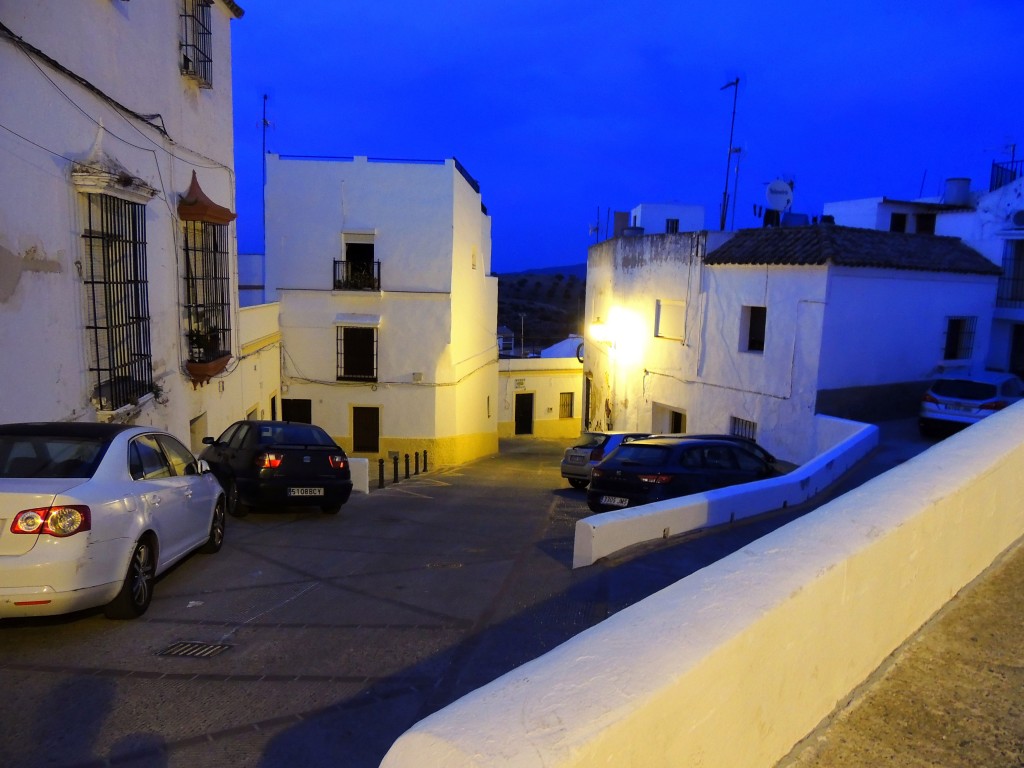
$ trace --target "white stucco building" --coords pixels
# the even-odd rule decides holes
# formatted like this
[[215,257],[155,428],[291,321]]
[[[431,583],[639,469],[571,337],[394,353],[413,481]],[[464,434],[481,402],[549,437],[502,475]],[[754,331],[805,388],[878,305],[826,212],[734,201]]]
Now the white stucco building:
[[[263,401],[244,402],[236,300],[230,25],[243,11],[231,0],[142,3],[5,2],[0,34],[0,67],[4,82],[0,113],[0,245],[0,354],[6,362],[0,380],[0,420],[121,420],[166,427],[196,447],[204,433],[214,432],[252,409],[267,411],[271,396],[265,383]],[[277,354],[269,354],[270,372],[261,371],[263,352],[252,349],[245,370],[272,384]],[[189,369],[215,360],[217,370]]]
[[354,455],[376,458],[428,450],[431,463],[458,463],[497,451],[498,407],[497,278],[491,275],[490,219],[483,206],[478,184],[455,159],[434,162],[378,161],[365,158],[311,159],[267,156],[266,215],[266,293],[279,301],[283,346],[284,416],[320,424]]
[[864,419],[912,408],[928,380],[946,367],[983,365],[999,269],[955,238],[930,238],[824,225],[619,238],[591,246],[588,259],[586,372],[590,411],[584,417],[592,428],[645,429],[661,432],[729,432],[754,437],[777,455],[796,462],[809,459],[816,412]]
[[527,358],[500,358],[499,393],[500,408],[499,421],[499,433],[501,437],[532,436],[541,438],[570,440],[578,437],[582,429],[583,415],[587,407],[583,397],[583,338],[575,335],[540,351],[539,357]]
[[991,329],[991,343],[985,363],[990,369],[1010,371],[1024,377],[1024,160],[1006,163],[994,162],[988,190],[972,190],[970,180],[965,178],[948,179],[942,198],[905,201],[884,197],[829,203],[824,206],[824,213],[833,217],[836,223],[888,231],[903,231],[956,236],[1002,268]]

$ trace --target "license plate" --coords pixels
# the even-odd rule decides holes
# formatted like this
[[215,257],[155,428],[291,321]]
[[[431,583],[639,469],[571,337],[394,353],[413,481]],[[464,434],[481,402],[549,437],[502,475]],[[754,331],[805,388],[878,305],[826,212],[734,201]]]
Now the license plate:
[[578,455],[569,455],[568,463],[575,465],[581,465],[586,463],[586,457]]
[[627,507],[630,501],[626,498],[606,495],[601,497],[601,503],[607,505],[621,507]]
[[296,487],[288,489],[288,496],[324,496],[324,489],[319,487]]
[[947,410],[964,413],[969,413],[975,411],[974,407],[957,404],[947,404],[946,406]]

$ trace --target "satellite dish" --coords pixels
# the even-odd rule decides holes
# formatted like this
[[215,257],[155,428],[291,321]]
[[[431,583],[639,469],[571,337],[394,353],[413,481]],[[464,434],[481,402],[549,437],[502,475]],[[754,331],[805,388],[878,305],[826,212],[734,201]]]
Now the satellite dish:
[[789,182],[782,179],[776,179],[769,183],[766,190],[767,204],[769,209],[779,211],[784,211],[791,207],[793,200],[793,189]]

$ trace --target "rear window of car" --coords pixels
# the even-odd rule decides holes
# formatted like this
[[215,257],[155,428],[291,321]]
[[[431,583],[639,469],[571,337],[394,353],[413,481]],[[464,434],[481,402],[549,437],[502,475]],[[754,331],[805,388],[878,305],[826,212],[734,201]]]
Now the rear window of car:
[[0,478],[84,478],[91,477],[107,447],[106,441],[98,438],[81,438],[54,436],[0,435]]
[[641,463],[649,465],[662,465],[668,460],[671,450],[666,446],[638,444],[638,443],[623,443],[613,454],[614,458],[619,461],[625,461]]
[[334,446],[334,442],[327,433],[318,427],[311,425],[283,424],[267,425],[259,427],[258,442],[264,445],[315,445]]
[[608,435],[597,433],[585,433],[574,443],[573,448],[585,448],[590,449],[602,446],[608,438]]
[[993,384],[963,379],[941,379],[934,383],[930,391],[941,397],[981,401],[996,397],[998,388]]

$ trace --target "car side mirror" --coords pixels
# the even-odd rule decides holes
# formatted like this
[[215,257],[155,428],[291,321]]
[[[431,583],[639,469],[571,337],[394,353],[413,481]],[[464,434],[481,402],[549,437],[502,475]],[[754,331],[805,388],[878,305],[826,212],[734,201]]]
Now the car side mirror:
[[205,445],[212,445],[216,443],[216,438],[209,436],[205,436],[207,437],[203,437],[202,442]]

